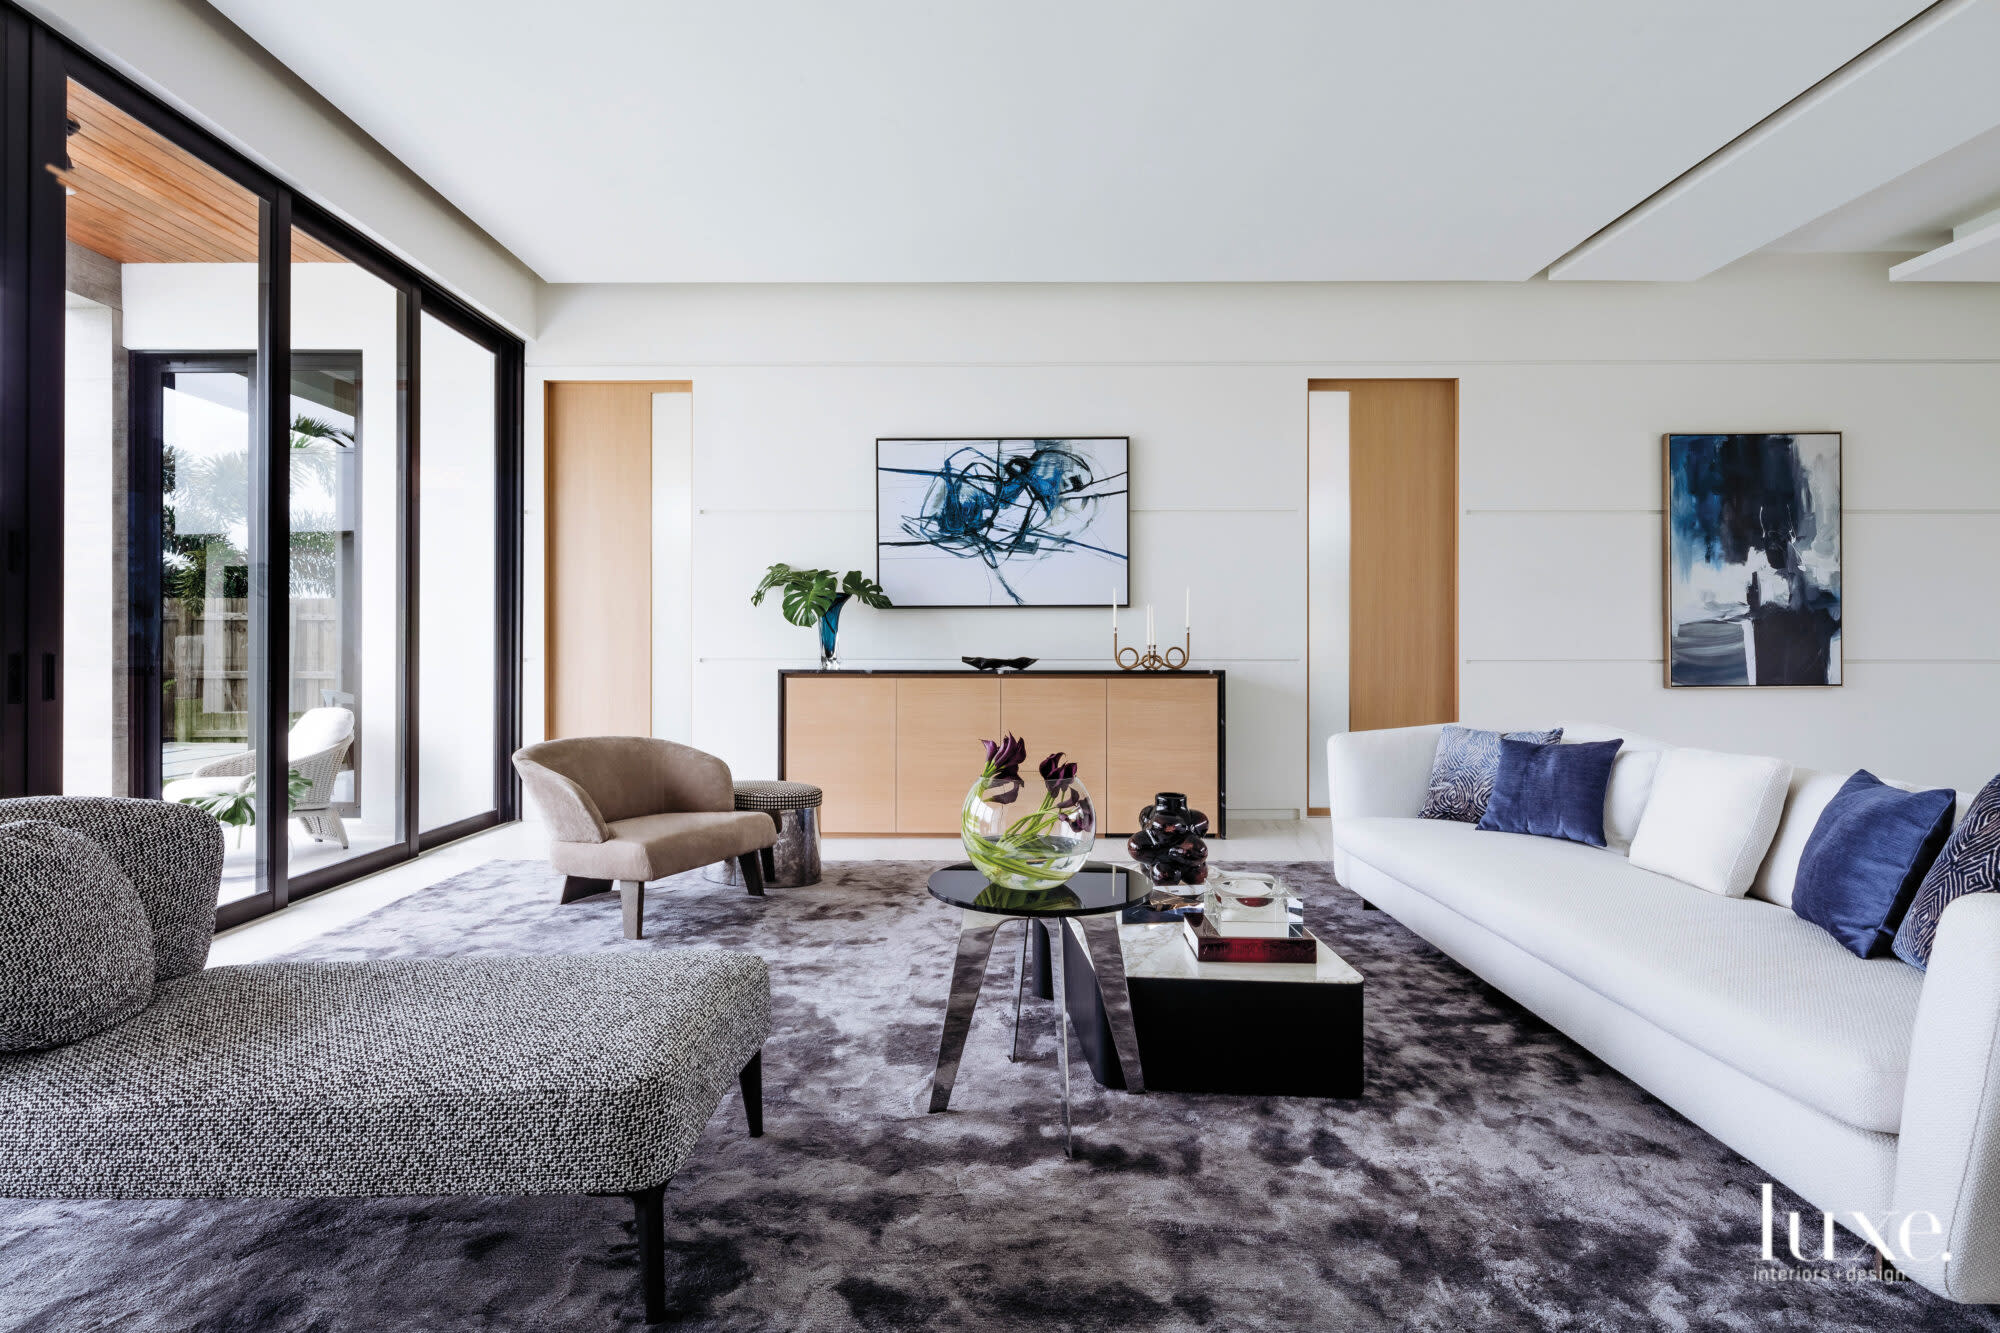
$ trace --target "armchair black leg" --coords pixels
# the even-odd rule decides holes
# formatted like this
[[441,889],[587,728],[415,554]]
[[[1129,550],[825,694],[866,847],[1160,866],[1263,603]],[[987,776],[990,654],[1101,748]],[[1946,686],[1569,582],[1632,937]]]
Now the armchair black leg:
[[753,851],[737,857],[748,893],[754,896],[765,896],[765,885],[761,852]]
[[622,900],[624,934],[626,939],[639,939],[643,937],[645,883],[641,881],[618,881]]
[[611,890],[614,882],[604,879],[594,879],[577,876],[566,876],[560,902],[566,904],[585,897]]
[[739,1082],[750,1137],[762,1137],[763,1131],[761,1064],[761,1049],[739,1072]]
[[646,1324],[657,1324],[666,1321],[664,1231],[664,1183],[629,1193],[635,1207],[636,1232],[640,1261],[640,1277]]

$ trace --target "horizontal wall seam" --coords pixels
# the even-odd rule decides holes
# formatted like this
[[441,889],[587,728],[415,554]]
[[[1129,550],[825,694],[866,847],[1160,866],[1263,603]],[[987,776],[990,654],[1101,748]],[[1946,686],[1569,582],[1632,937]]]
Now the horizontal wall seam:
[[[816,659],[793,655],[783,656],[702,656],[695,659],[700,663],[792,663],[802,670],[809,670],[816,666]],[[894,664],[933,663],[962,666],[962,658],[938,656],[910,656],[865,658],[842,655],[843,664],[861,662]],[[1206,663],[1297,663],[1303,661],[1301,656],[1278,657],[1204,657],[1189,665],[1192,670],[1204,670]],[[1108,672],[1120,669],[1109,665],[1109,657],[1038,657],[1037,662],[1042,664],[1057,663],[1103,664],[1102,669]],[[1173,676],[1174,671],[1140,672],[1136,670],[1127,674],[1151,676]],[[904,669],[899,665],[889,665],[878,669],[889,671]],[[1179,648],[1179,644],[1167,642],[1162,646]],[[1090,608],[1038,608],[1077,610]],[[1004,673],[1008,675],[1035,673],[1031,671],[1024,673]]]
[[[697,509],[697,515],[792,514],[831,514],[874,515],[877,511],[871,507],[808,507],[759,506],[755,507],[718,507]],[[1205,507],[1157,507],[1133,506],[1127,511],[1132,514],[1293,514],[1302,512],[1301,507],[1241,507],[1227,506]]]
[[2000,357],[1914,357],[1810,356],[1802,355],[1734,358],[1481,358],[1451,357],[1391,360],[1293,359],[1024,360],[968,360],[946,361],[891,360],[709,361],[683,360],[530,362],[527,368],[532,376],[561,379],[596,370],[642,371],[633,378],[687,378],[661,370],[852,369],[1148,369],[1303,369],[1314,372],[1311,378],[1352,378],[1342,372],[1356,368],[1549,367],[1744,366],[2000,366]]
[[[1634,515],[1639,516],[1659,516],[1664,511],[1659,508],[1591,508],[1585,507],[1563,508],[1525,508],[1467,508],[1462,512],[1467,516],[1549,515],[1562,516]],[[2000,507],[1931,508],[1865,507],[1848,506],[1843,510],[1846,517],[1863,516],[2000,516]]]
[[[1545,657],[1465,658],[1464,665],[1509,664],[1627,664],[1660,665],[1664,659],[1657,657]],[[1871,658],[1849,656],[1844,659],[1845,665],[2000,665],[2000,658],[1991,657]]]

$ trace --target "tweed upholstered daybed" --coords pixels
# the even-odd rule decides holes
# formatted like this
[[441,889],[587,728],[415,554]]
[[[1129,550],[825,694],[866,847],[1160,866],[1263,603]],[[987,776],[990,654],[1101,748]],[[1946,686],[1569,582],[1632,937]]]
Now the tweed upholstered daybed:
[[[193,1198],[626,1193],[636,1202],[647,1321],[664,1318],[663,1192],[731,1083],[740,1079],[751,1134],[761,1133],[760,1050],[771,1028],[768,970],[758,957],[712,950],[510,958],[468,957],[205,967],[224,851],[215,821],[185,806],[147,801],[48,797],[0,801],[0,825],[31,819],[70,828],[103,847],[137,892],[149,922],[156,967],[152,1000],[125,1021],[64,1045],[0,1055],[0,1197]],[[14,866],[0,866],[0,894],[11,892]]]

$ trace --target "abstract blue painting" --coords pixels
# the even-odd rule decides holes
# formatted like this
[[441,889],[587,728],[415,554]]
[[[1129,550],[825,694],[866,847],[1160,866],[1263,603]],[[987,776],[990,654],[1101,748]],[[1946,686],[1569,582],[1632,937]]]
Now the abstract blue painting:
[[1667,675],[1668,686],[1828,686],[1842,684],[1841,501],[1841,436],[1837,433],[1668,435],[1665,440]]
[[1058,438],[877,439],[877,580],[897,606],[1098,606],[1129,601],[1128,437],[1066,437]]

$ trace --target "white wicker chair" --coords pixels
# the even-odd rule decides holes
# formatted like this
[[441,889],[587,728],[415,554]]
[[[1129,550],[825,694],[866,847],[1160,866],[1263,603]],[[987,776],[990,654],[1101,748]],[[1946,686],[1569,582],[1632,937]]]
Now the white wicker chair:
[[[335,840],[344,849],[349,845],[341,815],[331,807],[334,781],[352,744],[355,722],[353,712],[343,707],[320,707],[304,712],[288,733],[287,766],[311,784],[292,807],[291,815],[315,841]],[[247,788],[256,770],[256,752],[248,750],[200,765],[190,777],[167,784],[162,796],[169,801],[182,801],[190,797],[240,793]]]

